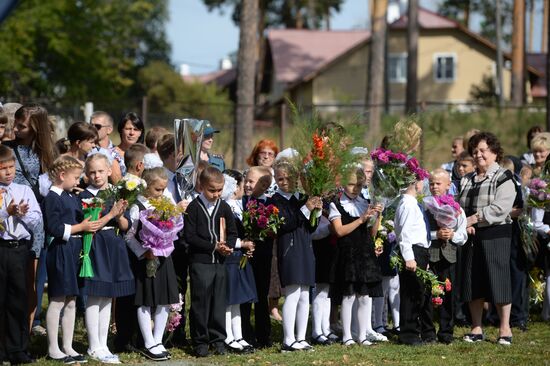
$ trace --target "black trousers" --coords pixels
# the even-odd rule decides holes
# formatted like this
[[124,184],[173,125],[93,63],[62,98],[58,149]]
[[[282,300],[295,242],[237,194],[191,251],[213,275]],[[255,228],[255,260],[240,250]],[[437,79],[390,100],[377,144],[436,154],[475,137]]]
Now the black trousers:
[[177,245],[173,253],[172,252],[172,257],[178,281],[179,290],[184,302],[182,309],[180,313],[182,318],[181,319],[180,324],[176,329],[172,337],[172,345],[184,345],[186,341],[185,329],[187,321],[186,308],[185,304],[188,285],[189,264],[188,259],[188,255],[186,249],[183,245]]
[[[439,322],[440,324],[438,332],[438,337],[452,337],[454,330],[454,318],[453,316],[454,312],[453,291],[445,292],[445,293],[442,297],[443,301],[442,305],[434,309],[433,305],[430,300],[428,306],[433,309],[431,310],[439,313]],[[438,262],[430,262],[430,268],[438,278],[439,281],[443,282],[447,279],[451,280],[451,284],[455,284],[455,270],[456,264],[448,262],[445,258],[441,257]]]
[[252,303],[241,304],[241,313],[243,336],[248,343],[254,344],[260,346],[271,344],[271,324],[269,311],[268,296],[270,284],[273,242],[271,241],[262,243],[257,246],[253,257],[249,262],[252,267],[255,279],[258,301],[254,304],[255,326],[253,331],[251,323],[251,313]]
[[[420,342],[423,339],[435,339],[435,330],[432,319],[431,300],[431,292],[428,288],[425,283],[417,278],[416,273],[405,269],[399,274],[400,284],[400,329],[399,340],[403,343],[411,344]],[[429,261],[429,254],[428,249],[419,247],[413,245],[414,256],[417,263],[417,267],[421,269],[426,269]]]
[[11,248],[0,246],[0,312],[2,328],[0,330],[0,337],[3,341],[3,351],[7,357],[13,354],[27,351],[29,339],[28,307],[27,278],[28,269],[27,268],[30,257],[28,245],[23,244],[15,248]]
[[528,282],[526,260],[525,255],[521,247],[520,229],[515,220],[512,226],[512,239],[510,265],[512,292],[512,306],[510,318],[510,323],[515,326],[515,325],[526,324],[528,320],[529,295],[528,294]]
[[227,284],[227,280],[226,269],[224,265],[219,263],[213,264],[191,263],[189,267],[191,303],[190,314],[190,334],[194,347],[222,342],[226,339],[225,320],[225,315],[227,304],[226,294]]

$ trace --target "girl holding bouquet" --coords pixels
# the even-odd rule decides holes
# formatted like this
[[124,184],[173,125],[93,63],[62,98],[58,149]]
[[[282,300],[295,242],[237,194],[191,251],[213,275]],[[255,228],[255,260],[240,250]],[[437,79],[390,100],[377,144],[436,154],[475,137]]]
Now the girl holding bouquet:
[[[48,358],[70,364],[77,362],[85,362],[84,356],[75,351],[72,346],[76,312],[76,297],[79,293],[78,279],[79,259],[82,248],[81,232],[96,232],[100,227],[101,223],[97,221],[92,222],[88,219],[83,220],[82,210],[80,201],[71,192],[78,184],[82,170],[82,166],[78,160],[68,156],[62,156],[55,160],[49,171],[50,179],[53,183],[43,202],[43,208],[46,232],[52,239],[48,249],[46,261],[48,277],[48,288],[49,304],[46,317],[47,323],[48,349]],[[62,339],[63,351],[59,348],[58,337],[58,331],[60,316],[63,310],[63,315],[61,325],[63,335]]]
[[[98,221],[102,229],[94,234],[90,255],[93,271],[93,277],[84,279],[84,286],[81,293],[88,296],[86,306],[85,318],[89,344],[88,354],[94,359],[104,363],[120,363],[118,356],[112,354],[108,348],[107,341],[110,321],[112,298],[132,295],[135,291],[135,281],[130,265],[125,241],[118,233],[118,229],[125,231],[129,228],[129,216],[125,215],[127,202],[123,200],[116,202],[106,202]],[[88,199],[96,197],[103,190],[107,189],[109,185],[108,181],[111,174],[111,165],[108,157],[100,153],[96,153],[87,158],[85,168],[86,175],[90,184],[80,195],[80,199]]]
[[243,256],[254,251],[254,242],[245,239],[243,221],[243,209],[242,205],[243,189],[244,180],[242,174],[233,170],[226,170],[224,174],[225,181],[222,195],[222,199],[226,201],[233,211],[237,228],[239,240],[238,240],[234,251],[226,257],[225,264],[227,275],[227,298],[226,321],[226,331],[227,335],[225,342],[228,348],[235,352],[240,353],[253,351],[253,347],[243,339],[241,320],[240,304],[255,303],[258,299],[253,271],[251,265],[239,266]]
[[[178,303],[179,297],[176,275],[171,256],[157,257],[153,254],[153,250],[146,247],[140,234],[144,227],[140,219],[140,212],[154,208],[150,200],[162,198],[168,183],[168,178],[160,160],[155,154],[146,154],[144,158],[145,169],[142,176],[148,186],[143,195],[139,195],[136,202],[130,209],[131,227],[126,236],[127,244],[139,260],[134,274],[136,279],[136,287],[135,304],[138,308],[137,312],[138,322],[144,342],[145,347],[142,351],[143,355],[152,360],[159,361],[168,359],[170,355],[162,343],[164,331],[168,320],[170,304]],[[154,276],[149,276],[147,268],[148,261],[154,261],[158,260],[159,265]],[[154,321],[154,328],[150,325]]]
[[352,325],[352,310],[354,302],[358,302],[356,318],[358,322],[358,336],[357,343],[367,346],[371,345],[373,341],[387,341],[386,337],[372,330],[371,316],[372,312],[372,297],[383,297],[382,286],[382,278],[380,266],[376,258],[381,253],[381,249],[376,249],[372,238],[378,229],[379,218],[371,229],[366,225],[370,218],[381,213],[382,209],[381,205],[377,205],[371,208],[367,200],[360,195],[366,178],[362,169],[358,168],[351,172],[341,197],[330,204],[329,218],[334,232],[338,238],[338,250],[333,281],[343,297],[341,307],[341,316],[343,332],[342,342],[346,346],[356,344],[352,337],[351,331]]
[[302,350],[308,350],[312,348],[305,340],[309,311],[309,288],[315,285],[315,260],[312,245],[311,235],[317,227],[310,224],[310,216],[316,208],[320,215],[323,203],[319,197],[305,197],[296,192],[297,173],[292,165],[283,159],[274,165],[275,177],[278,188],[272,199],[274,205],[279,208],[279,216],[285,219],[278,231],[278,264],[281,283],[285,293],[285,301],[283,305],[283,329],[284,339],[282,347],[283,352]]

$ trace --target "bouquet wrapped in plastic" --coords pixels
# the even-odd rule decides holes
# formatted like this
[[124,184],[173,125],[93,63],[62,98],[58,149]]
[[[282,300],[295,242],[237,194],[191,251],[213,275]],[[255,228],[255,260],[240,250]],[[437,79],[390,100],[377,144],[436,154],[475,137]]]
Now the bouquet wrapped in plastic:
[[154,277],[161,262],[155,257],[168,257],[174,250],[174,242],[177,238],[178,232],[182,230],[183,226],[183,218],[181,209],[164,196],[157,199],[150,199],[149,201],[154,208],[146,210],[140,212],[140,220],[142,228],[139,234],[140,239],[144,248],[150,249],[156,259],[148,260],[146,268],[148,277]]
[[456,227],[458,223],[458,219],[462,211],[459,203],[455,201],[453,196],[449,194],[436,196],[427,196],[423,198],[424,207],[433,215],[439,227],[444,228],[452,229]]
[[546,211],[550,210],[550,186],[548,185],[548,181],[550,177],[542,177],[538,178],[535,178],[531,180],[528,186],[528,191],[527,204],[529,207],[543,209]]
[[[81,257],[82,259],[82,264],[81,269],[79,275],[80,277],[89,278],[94,277],[94,274],[90,257],[89,256],[91,249],[94,234],[88,232],[83,234],[83,244]],[[103,208],[104,200],[98,197],[94,197],[87,199],[82,199],[82,208],[84,215],[84,219],[88,218],[92,221],[96,221],[99,219],[101,212]]]

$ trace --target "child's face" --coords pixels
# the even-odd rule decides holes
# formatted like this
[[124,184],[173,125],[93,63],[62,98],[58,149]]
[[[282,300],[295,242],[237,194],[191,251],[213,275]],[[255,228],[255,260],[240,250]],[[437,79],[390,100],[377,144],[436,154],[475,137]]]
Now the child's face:
[[155,180],[147,184],[147,187],[145,191],[145,197],[155,199],[162,197],[164,191],[167,187],[168,181],[164,179],[155,179]]
[[286,170],[282,169],[279,169],[275,170],[275,180],[279,188],[282,191],[286,193],[292,193],[295,191],[296,187],[296,178],[290,175],[289,174]]
[[241,182],[237,185],[237,189],[236,190],[233,194],[232,199],[238,200],[242,199],[242,198],[244,194],[244,182],[242,179]]
[[248,196],[252,196],[254,194],[261,196],[269,187],[271,183],[271,176],[266,175],[262,175],[262,173],[258,171],[249,171],[245,177],[244,186],[244,194]]
[[369,185],[371,181],[374,171],[374,165],[372,161],[370,160],[364,160],[362,163],[363,169],[366,179],[364,184],[367,185]]
[[224,181],[218,182],[214,181],[210,181],[205,184],[201,185],[202,191],[202,193],[209,202],[215,202],[219,199],[220,199],[223,189],[224,185]]
[[458,168],[457,170],[461,178],[467,174],[474,172],[475,168],[473,162],[468,160],[462,160],[457,162]]
[[25,120],[15,120],[14,128],[14,132],[17,139],[24,142],[29,141],[34,135],[34,133],[30,127],[29,117]]
[[463,143],[463,140],[459,139],[457,139],[453,141],[451,149],[452,156],[455,160],[464,150]]
[[4,184],[8,186],[12,183],[15,177],[15,160],[9,160],[2,163],[0,163],[0,183]]
[[438,196],[446,194],[450,187],[451,183],[449,178],[442,174],[438,174],[436,175],[432,175],[430,178],[429,183],[429,187],[430,191],[433,196]]
[[95,141],[94,139],[89,139],[87,140],[79,141],[77,142],[79,151],[81,155],[86,155],[96,146]]
[[363,180],[358,180],[356,174],[352,174],[349,178],[347,183],[344,187],[344,191],[348,197],[353,199],[357,197],[360,193],[362,188],[365,181]]
[[60,173],[59,176],[59,180],[61,183],[61,188],[66,191],[70,191],[78,186],[80,179],[83,170],[78,168],[73,168]]
[[97,159],[92,161],[87,164],[86,174],[92,186],[101,189],[105,188],[108,184],[108,179],[112,172],[106,161],[103,159]]
[[533,149],[533,154],[536,166],[543,166],[549,153],[550,153],[550,150],[546,149],[535,149],[534,151]]

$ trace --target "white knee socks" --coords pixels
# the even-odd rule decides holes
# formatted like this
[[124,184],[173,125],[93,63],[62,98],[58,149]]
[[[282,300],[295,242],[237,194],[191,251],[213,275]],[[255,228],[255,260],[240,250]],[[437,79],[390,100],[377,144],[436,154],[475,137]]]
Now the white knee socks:
[[400,320],[400,315],[399,311],[400,307],[400,297],[399,293],[400,287],[399,276],[397,275],[390,278],[389,284],[388,295],[388,299],[391,309],[394,328],[399,328]]
[[330,332],[330,312],[331,308],[330,299],[328,296],[329,292],[329,284],[323,283],[319,283],[317,284],[312,306],[312,337],[316,338],[322,335],[327,336]]
[[350,296],[344,296],[342,300],[341,306],[341,310],[342,332],[343,332],[342,339],[345,342],[350,339],[353,339],[351,332],[352,315],[353,311],[353,305],[355,301],[355,294]]
[[357,311],[358,331],[358,337],[359,341],[363,341],[366,337],[366,335],[374,333],[372,326],[371,320],[372,308],[372,298],[367,295],[362,296],[357,296],[358,307]]
[[229,344],[233,341],[239,341],[230,346],[230,347],[238,349],[242,349],[245,347],[250,346],[242,337],[242,328],[240,310],[240,305],[238,304],[227,306],[226,313],[226,331],[227,335],[225,343]]
[[[293,344],[296,340],[301,341],[305,339],[305,334],[307,329],[307,325],[309,312],[309,295],[308,286],[293,285],[285,286],[285,301],[283,305],[283,323],[284,343],[289,346]],[[296,343],[295,348],[303,348],[303,346]]]
[[[168,318],[169,314],[169,305],[164,306],[157,306],[155,312],[154,317],[151,316],[151,308],[146,306],[140,306],[137,311],[138,315],[138,321],[144,342],[146,349],[147,347],[152,354],[160,354],[166,350],[162,344],[162,339]],[[151,325],[152,319],[154,322],[154,329]]]

